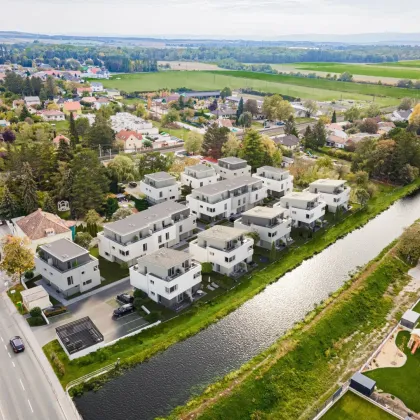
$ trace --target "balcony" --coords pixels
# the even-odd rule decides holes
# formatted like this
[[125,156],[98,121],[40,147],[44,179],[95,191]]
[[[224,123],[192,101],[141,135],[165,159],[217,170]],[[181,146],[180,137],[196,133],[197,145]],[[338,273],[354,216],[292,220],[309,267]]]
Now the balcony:
[[[155,274],[150,273],[144,274],[145,273],[141,273],[139,274],[148,275],[152,280],[159,281],[163,281],[170,282],[196,268],[201,267],[201,264],[195,261],[191,261],[190,265],[186,268],[180,267],[176,269],[174,274],[172,276],[168,276],[162,277]],[[135,271],[138,271],[138,263],[131,268],[131,269]]]
[[71,266],[72,267],[63,269],[54,264],[53,265],[53,260],[52,258],[38,253],[36,256],[38,258],[45,263],[50,267],[55,270],[61,273],[65,273],[71,271],[75,269],[83,266],[92,262],[97,261],[97,259],[89,255],[89,259],[88,261],[80,262],[80,263],[76,260],[71,262]]

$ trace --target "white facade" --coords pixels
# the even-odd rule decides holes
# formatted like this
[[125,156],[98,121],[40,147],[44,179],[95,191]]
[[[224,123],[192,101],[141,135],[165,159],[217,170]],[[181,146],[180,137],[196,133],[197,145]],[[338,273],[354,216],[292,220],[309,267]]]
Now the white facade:
[[92,82],[91,84],[92,92],[101,92],[105,89],[104,88],[102,83],[95,82]]
[[245,160],[239,158],[233,157],[227,157],[219,159],[217,165],[214,165],[215,170],[221,179],[233,179],[244,176],[251,176],[251,166],[247,164]]
[[342,208],[343,210],[347,210],[349,201],[351,188],[346,185],[346,181],[341,180],[323,179],[319,179],[318,181],[312,182],[307,190],[312,193],[318,193],[320,197],[328,206],[328,210],[334,213],[336,212],[338,208]]
[[253,177],[257,178],[263,181],[263,185],[267,188],[267,195],[275,197],[281,197],[288,193],[293,192],[293,177],[288,170],[273,167],[269,166],[265,166],[258,168],[256,174],[253,174]]
[[192,189],[196,189],[211,184],[215,184],[218,180],[218,176],[214,168],[203,164],[199,164],[197,165],[189,166],[185,168],[184,173],[181,174],[181,184],[191,187]]
[[145,292],[155,302],[174,309],[186,300],[190,302],[194,301],[194,293],[199,289],[202,280],[201,273],[201,264],[191,260],[191,255],[182,251],[178,251],[170,249],[162,249],[138,259],[137,264],[130,268],[130,282],[132,286]]
[[200,218],[211,221],[228,217],[232,215],[241,213],[253,207],[262,203],[267,196],[267,190],[263,185],[261,180],[249,176],[245,176],[232,180],[225,180],[193,190],[191,194],[186,197],[189,206],[193,214],[195,214]]
[[213,271],[226,275],[232,276],[247,271],[247,263],[252,262],[254,239],[245,236],[246,231],[234,228],[218,225],[199,233],[196,240],[190,242],[189,249],[190,254],[197,260],[203,263],[206,262],[212,263]]
[[290,236],[292,220],[290,216],[290,211],[280,207],[268,208],[270,207],[256,207],[242,214],[242,217],[234,222],[234,227],[240,229],[250,232],[255,232],[259,234],[260,239],[257,245],[267,249],[271,249],[273,244],[276,248],[287,244],[291,241]]
[[149,254],[161,248],[173,246],[192,235],[193,231],[196,227],[196,217],[190,214],[190,209],[183,205],[169,201],[154,206],[146,210],[116,222],[105,224],[102,232],[98,233],[98,238],[99,254],[104,258],[113,262],[126,263],[130,266],[136,263],[137,259],[142,256]]
[[169,174],[165,172],[158,172],[151,174],[145,175],[144,179],[140,183],[140,189],[143,194],[145,194],[148,201],[153,204],[158,204],[170,200],[178,200],[180,196],[180,192],[181,183],[176,181],[176,178]]
[[141,118],[127,112],[120,112],[110,117],[111,122],[111,126],[115,132],[119,132],[123,130],[127,130],[149,135],[159,135],[159,129],[153,126],[152,122],[147,121]]
[[41,116],[44,121],[64,121],[65,119],[65,115],[63,112],[59,111],[51,110],[53,111],[45,111],[41,112]]
[[41,246],[39,251],[35,258],[36,271],[44,278],[47,283],[60,293],[67,297],[79,293],[83,293],[101,284],[99,267],[97,258],[91,256],[87,250],[66,239],[60,239],[60,240]]
[[26,290],[21,291],[22,302],[25,307],[30,312],[33,308],[38,307],[42,310],[52,306],[52,304],[50,301],[49,295],[46,291],[42,286],[36,286]]
[[306,226],[312,228],[316,225],[317,221],[321,221],[325,213],[326,203],[320,199],[320,195],[307,192],[293,192],[286,195],[280,199],[280,203],[275,204],[274,208],[279,206],[290,210],[290,213],[294,227]]

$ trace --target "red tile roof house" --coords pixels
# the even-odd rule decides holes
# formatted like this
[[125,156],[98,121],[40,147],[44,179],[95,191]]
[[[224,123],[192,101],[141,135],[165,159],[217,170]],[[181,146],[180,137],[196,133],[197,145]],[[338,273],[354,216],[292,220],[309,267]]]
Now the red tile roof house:
[[60,140],[64,140],[67,144],[70,144],[70,142],[69,138],[68,138],[63,135],[57,135],[53,140],[54,145],[57,147],[59,146],[60,142]]
[[142,134],[138,133],[134,131],[121,130],[116,136],[116,140],[124,144],[124,152],[134,152],[143,148],[143,139]]
[[81,100],[82,104],[83,102],[90,103],[95,103],[97,101],[95,97],[91,97],[92,96],[88,97],[83,97]]
[[83,95],[85,93],[89,93],[91,96],[92,92],[92,88],[90,87],[78,87],[76,90],[78,95]]
[[67,115],[71,114],[70,113],[70,112],[78,114],[81,114],[82,112],[81,106],[80,102],[65,102],[63,105],[63,112]]

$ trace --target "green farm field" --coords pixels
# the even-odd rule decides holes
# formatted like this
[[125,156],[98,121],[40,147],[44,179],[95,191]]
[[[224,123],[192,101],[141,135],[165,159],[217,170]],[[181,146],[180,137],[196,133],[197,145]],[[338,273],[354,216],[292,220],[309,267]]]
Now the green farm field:
[[403,61],[395,62],[391,62],[381,63],[377,65],[379,66],[392,67],[402,67],[415,68],[419,68],[420,70],[420,60],[407,60]]

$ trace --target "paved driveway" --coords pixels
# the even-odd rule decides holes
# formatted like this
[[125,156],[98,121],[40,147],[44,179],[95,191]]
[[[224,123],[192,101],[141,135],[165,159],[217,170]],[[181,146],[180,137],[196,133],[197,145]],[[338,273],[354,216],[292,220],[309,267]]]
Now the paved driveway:
[[89,316],[103,335],[105,342],[109,342],[121,337],[138,329],[148,324],[145,320],[136,313],[131,314],[124,316],[117,320],[112,318],[113,310],[119,306],[115,299],[116,295],[124,292],[133,291],[128,279],[126,281],[111,288],[68,306],[70,313],[52,319],[50,325],[33,328],[34,333],[41,346],[56,338],[55,329],[59,326],[83,317]]

